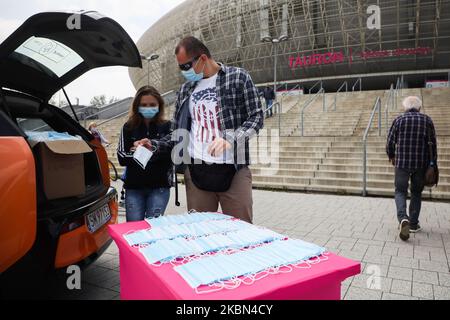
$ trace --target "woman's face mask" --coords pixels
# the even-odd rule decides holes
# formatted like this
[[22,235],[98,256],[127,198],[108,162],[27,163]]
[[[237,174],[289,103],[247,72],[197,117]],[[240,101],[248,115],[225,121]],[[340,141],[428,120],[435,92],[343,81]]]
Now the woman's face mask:
[[159,112],[159,106],[153,107],[144,107],[142,106],[138,108],[140,114],[146,119],[153,119]]

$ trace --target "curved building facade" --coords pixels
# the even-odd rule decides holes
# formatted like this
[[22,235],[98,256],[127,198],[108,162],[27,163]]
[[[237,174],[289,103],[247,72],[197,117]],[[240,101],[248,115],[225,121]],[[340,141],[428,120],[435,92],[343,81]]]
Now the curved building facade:
[[[150,83],[163,92],[177,90],[183,81],[174,56],[174,50],[180,39],[188,35],[193,35],[204,41],[217,61],[247,69],[256,83],[268,83],[274,80],[274,56],[277,55],[277,77],[279,81],[288,81],[327,78],[347,78],[378,74],[393,75],[404,73],[429,74],[435,72],[447,73],[450,68],[450,0],[251,0],[187,0],[167,14],[146,31],[138,43],[138,47],[143,54],[157,53],[161,58],[149,63],[144,61],[142,69],[130,69],[130,76],[136,88],[147,84],[149,71]],[[285,35],[288,40],[275,44],[263,40],[279,38]]]

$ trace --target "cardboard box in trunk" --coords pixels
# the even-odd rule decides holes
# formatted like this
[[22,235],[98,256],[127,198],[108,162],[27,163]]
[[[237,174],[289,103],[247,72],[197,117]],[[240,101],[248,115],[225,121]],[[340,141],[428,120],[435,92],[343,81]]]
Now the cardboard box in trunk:
[[31,142],[30,143],[35,153],[40,159],[39,163],[41,172],[43,192],[48,200],[53,200],[70,197],[74,197],[84,195],[86,191],[85,180],[84,155],[86,153],[92,152],[92,150],[86,142],[82,140],[63,140],[59,141]]

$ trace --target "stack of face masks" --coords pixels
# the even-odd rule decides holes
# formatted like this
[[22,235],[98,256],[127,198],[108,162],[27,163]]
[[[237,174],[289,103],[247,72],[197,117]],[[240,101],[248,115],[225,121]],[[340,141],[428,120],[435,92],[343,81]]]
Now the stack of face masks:
[[197,288],[202,285],[208,285],[237,278],[241,276],[257,274],[265,270],[276,267],[286,266],[299,263],[321,255],[325,252],[324,248],[298,240],[285,240],[278,241],[248,250],[241,251],[230,255],[220,254],[203,258],[175,267],[174,270],[182,276],[192,288]]
[[147,223],[148,223],[153,227],[159,227],[169,225],[176,225],[187,224],[205,221],[221,220],[232,219],[233,217],[223,214],[204,212],[198,212],[194,213],[181,215],[176,215],[164,216],[156,218],[150,219],[145,219]]
[[40,132],[30,131],[25,131],[26,135],[27,135],[29,140],[36,142],[54,141],[67,140],[81,140],[83,139],[79,136],[74,136],[70,135],[66,132],[67,133],[62,133],[54,131],[44,131]]
[[139,249],[144,256],[149,264],[154,264],[158,262],[163,263],[169,262],[175,259],[193,256],[199,256],[206,253],[215,252],[225,249],[241,249],[251,246],[286,238],[286,236],[281,235],[270,230],[258,228],[254,226],[249,226],[248,228],[237,231],[224,234],[214,234],[207,236],[189,240],[184,238],[179,238],[172,240],[164,240],[158,241],[146,247]]
[[124,235],[124,237],[130,246],[153,243],[159,240],[167,239],[169,240],[181,237],[201,237],[207,235],[236,231],[248,228],[253,225],[239,220],[226,219],[227,220],[201,221],[203,222],[179,225],[168,225],[157,227],[147,230],[143,230]]

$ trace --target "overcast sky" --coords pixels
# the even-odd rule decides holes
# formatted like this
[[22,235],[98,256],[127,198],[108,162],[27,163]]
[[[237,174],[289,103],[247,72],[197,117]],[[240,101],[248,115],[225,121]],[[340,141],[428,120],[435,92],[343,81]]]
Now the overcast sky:
[[[0,44],[29,17],[39,12],[63,10],[61,11],[95,10],[119,22],[136,43],[145,31],[165,14],[185,0],[89,0],[24,0],[16,1],[0,0]],[[111,67],[90,71],[67,87],[66,91],[74,104],[79,97],[81,104],[88,104],[93,96],[104,94],[108,97],[114,96],[120,98],[134,96],[135,90],[132,84],[126,67]]]

